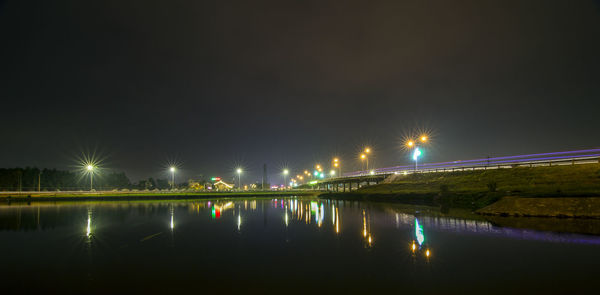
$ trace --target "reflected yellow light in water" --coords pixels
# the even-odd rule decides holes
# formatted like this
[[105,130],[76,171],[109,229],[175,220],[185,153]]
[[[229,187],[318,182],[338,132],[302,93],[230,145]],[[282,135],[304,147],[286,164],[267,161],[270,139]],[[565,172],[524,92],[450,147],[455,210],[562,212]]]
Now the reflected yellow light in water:
[[238,232],[240,230],[241,224],[241,215],[238,215]]
[[430,251],[431,250],[427,249],[425,254],[426,254],[427,257],[430,257]]
[[288,215],[286,211],[285,216],[285,224],[287,228],[288,225]]
[[414,252],[416,249],[416,245],[413,241],[412,246],[412,251]]
[[174,224],[173,215],[171,215],[170,224],[170,228],[173,229],[174,229]]
[[340,222],[339,217],[338,210],[337,208],[335,209],[336,213],[336,221],[337,219],[336,226],[336,233],[339,233],[339,224]]
[[363,209],[363,237],[367,238],[367,233],[366,216],[365,212]]
[[372,238],[370,234],[368,238],[369,247],[370,245],[371,247],[372,242]]

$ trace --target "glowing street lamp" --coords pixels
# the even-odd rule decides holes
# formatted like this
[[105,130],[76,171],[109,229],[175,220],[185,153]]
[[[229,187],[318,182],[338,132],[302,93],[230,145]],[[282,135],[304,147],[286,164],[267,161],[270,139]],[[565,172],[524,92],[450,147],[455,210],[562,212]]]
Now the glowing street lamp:
[[333,164],[334,168],[336,168],[337,169],[340,176],[341,176],[341,166],[340,162],[338,158],[334,158],[333,160]]
[[[412,155],[412,157],[415,162],[415,169],[413,170],[417,171],[418,165],[418,158],[423,155],[422,154],[422,150],[417,146],[417,140],[409,140],[406,142],[406,146],[410,149],[414,149]],[[420,143],[424,144],[428,142],[429,138],[425,133],[418,138],[418,141],[420,141]]]
[[369,170],[369,155],[371,151],[372,150],[368,147],[366,147],[363,154],[361,155],[361,159],[366,159],[366,170]]
[[169,167],[171,168],[169,169],[172,175],[171,188],[172,190],[174,187],[175,183],[174,179],[174,175],[176,170],[176,168],[172,166],[173,167]]
[[94,166],[90,164],[89,163],[86,167],[86,169],[90,176],[90,191],[92,191],[93,187],[93,182]]
[[287,176],[289,172],[289,170],[288,169],[284,169],[283,171],[284,183],[283,181],[284,185],[288,186],[287,185],[287,181],[286,183]]
[[415,171],[417,170],[418,164],[418,157],[422,155],[422,153],[421,151],[417,146],[414,150],[413,155],[413,159],[415,162]]
[[239,187],[237,187],[241,190],[242,187],[241,182],[241,176],[242,170],[241,168],[237,168],[236,173],[237,171],[238,177],[238,181]]

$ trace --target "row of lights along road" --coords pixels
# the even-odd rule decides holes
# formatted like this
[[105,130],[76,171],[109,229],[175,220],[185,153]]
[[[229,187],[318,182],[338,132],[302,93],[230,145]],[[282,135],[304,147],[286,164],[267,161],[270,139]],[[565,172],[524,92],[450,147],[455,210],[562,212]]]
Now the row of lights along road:
[[[418,144],[422,145],[428,143],[429,139],[427,135],[422,135],[416,140],[410,139],[406,141],[406,146],[408,149],[412,149],[412,157],[415,163],[415,172],[418,167],[418,158],[423,154]],[[304,171],[304,175],[296,174],[296,178],[292,178],[290,183],[292,186],[301,181],[306,177],[308,179],[314,176],[316,178],[322,178],[326,177],[320,164],[316,164],[314,173],[312,174],[307,170]],[[334,177],[336,174],[341,176],[341,161],[337,157],[332,159],[332,163],[333,169],[329,172],[330,177]],[[359,157],[363,163],[366,161],[366,170],[369,171],[369,156],[371,153],[371,148],[366,147]],[[85,167],[87,172],[90,176],[90,190],[93,190],[93,175],[96,167],[92,164],[89,164]],[[173,166],[168,169],[171,173],[171,188],[174,188],[175,180],[175,174],[176,168]],[[238,185],[241,189],[241,175],[243,171],[241,168],[237,168],[236,172],[238,175]],[[285,185],[287,182],[287,177],[289,173],[289,169],[285,169],[282,171],[284,183]]]

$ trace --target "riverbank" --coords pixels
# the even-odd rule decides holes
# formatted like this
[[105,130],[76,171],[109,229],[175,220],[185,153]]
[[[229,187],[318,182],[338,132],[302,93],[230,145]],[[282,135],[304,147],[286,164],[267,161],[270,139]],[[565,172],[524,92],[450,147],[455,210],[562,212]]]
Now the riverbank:
[[139,200],[170,200],[193,199],[229,198],[246,197],[268,197],[283,196],[287,197],[292,196],[316,196],[319,192],[311,191],[256,191],[234,192],[159,192],[161,193],[140,191],[138,192],[45,192],[41,193],[33,192],[29,193],[25,192],[21,193],[0,193],[0,202],[4,202],[57,201],[115,201],[122,200],[126,201]]
[[600,218],[600,197],[572,198],[568,197],[560,198],[531,198],[509,197],[505,197],[500,200],[490,205],[476,211],[477,214],[487,215],[506,216],[544,217],[590,218]]
[[[517,206],[520,202],[503,203],[502,207],[496,207],[495,211],[484,211],[489,213],[496,212],[500,215],[543,216],[559,216],[582,217],[600,216],[600,206],[595,206],[590,207],[591,212],[580,214],[581,210],[572,211],[572,204],[594,197],[600,197],[600,164],[583,164],[579,165],[555,166],[549,167],[522,167],[507,169],[502,169],[397,175],[392,176],[380,184],[362,188],[353,192],[320,194],[321,198],[383,202],[394,202],[406,204],[434,206],[440,207],[442,211],[446,211],[450,208],[463,208],[475,211],[491,205],[501,200],[505,197],[520,197],[517,199],[529,199],[524,206]],[[528,206],[542,207],[547,203],[547,208],[552,208],[552,215],[547,212],[540,212],[532,215],[524,209]],[[569,198],[569,201],[543,201],[547,198],[558,199]],[[508,214],[500,213],[500,209],[507,210]],[[513,209],[508,210],[511,205]]]

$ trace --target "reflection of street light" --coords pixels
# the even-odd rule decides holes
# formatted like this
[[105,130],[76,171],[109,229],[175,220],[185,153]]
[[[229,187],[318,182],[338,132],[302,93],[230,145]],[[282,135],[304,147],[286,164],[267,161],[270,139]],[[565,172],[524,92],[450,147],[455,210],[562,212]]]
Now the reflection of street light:
[[90,175],[90,191],[92,191],[93,187],[93,180],[94,166],[90,164],[86,166],[86,168],[88,172]]
[[174,174],[176,169],[174,168],[176,167],[170,167],[170,171],[172,175],[172,180],[171,189],[175,188],[174,187],[175,182],[174,181]]
[[284,182],[283,182],[285,187],[286,186],[287,186],[286,182],[287,176],[289,172],[289,170],[288,169],[284,169],[283,172]]

